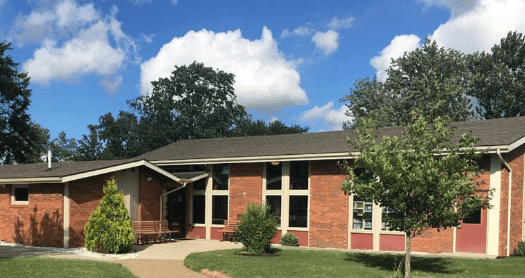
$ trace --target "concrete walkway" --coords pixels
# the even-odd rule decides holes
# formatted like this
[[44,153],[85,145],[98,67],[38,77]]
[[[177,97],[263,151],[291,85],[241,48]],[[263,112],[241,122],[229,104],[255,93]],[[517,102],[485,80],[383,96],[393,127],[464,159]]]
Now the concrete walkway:
[[135,257],[134,255],[101,256],[87,256],[82,254],[68,253],[61,252],[52,248],[46,249],[20,245],[0,245],[0,257],[19,257],[34,256],[52,258],[79,259],[105,261],[116,263],[120,263],[131,271],[133,275],[143,278],[156,277],[206,277],[206,276],[190,270],[184,266],[183,262],[186,256],[192,253],[216,250],[233,249],[237,249],[242,247],[241,243],[223,242],[216,240],[181,240],[179,241],[159,244],[139,245],[135,245],[133,249],[136,253]]

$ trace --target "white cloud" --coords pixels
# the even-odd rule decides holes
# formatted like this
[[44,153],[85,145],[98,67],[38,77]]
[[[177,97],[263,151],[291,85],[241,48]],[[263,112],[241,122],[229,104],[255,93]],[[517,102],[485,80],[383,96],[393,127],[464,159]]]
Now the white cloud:
[[170,1],[173,5],[177,5],[178,4],[178,0],[170,0]]
[[313,30],[307,27],[303,26],[299,27],[298,27],[292,31],[290,31],[287,29],[283,30],[280,36],[280,38],[285,38],[295,36],[301,36],[301,37],[309,35],[313,32]]
[[479,4],[479,0],[418,0],[416,1],[424,3],[427,8],[433,6],[438,6],[445,7],[451,10],[452,14],[453,17],[458,16],[471,10]]
[[149,44],[150,43],[152,42],[154,37],[155,37],[155,34],[151,34],[147,35],[141,32],[141,34],[140,32],[142,38],[145,42]]
[[353,22],[355,19],[355,18],[351,16],[346,18],[338,19],[336,15],[335,17],[333,17],[328,26],[330,28],[335,30],[336,29],[347,29],[352,27],[353,26]]
[[[146,4],[150,4],[155,0],[127,0],[130,2],[134,5],[141,5]],[[171,4],[176,5],[178,4],[178,0],[170,0]]]
[[120,75],[115,75],[117,76],[110,76],[103,78],[100,82],[101,86],[102,86],[107,90],[110,92],[115,93],[118,89],[122,83],[123,79],[124,78]]
[[398,35],[392,40],[390,44],[381,51],[379,56],[376,56],[371,59],[370,63],[376,70],[378,80],[384,82],[388,76],[386,72],[390,65],[392,59],[400,58],[405,52],[409,52],[417,49],[420,45],[420,38],[415,35]]
[[316,32],[312,38],[312,42],[315,44],[317,49],[321,49],[324,53],[325,55],[329,55],[333,53],[338,47],[338,43],[339,35],[336,31],[332,30],[329,30],[325,32]]
[[525,1],[521,0],[480,0],[474,2],[478,5],[459,15],[453,17],[443,24],[438,27],[429,38],[435,40],[439,45],[447,48],[451,47],[457,50],[467,53],[478,51],[489,51],[491,47],[500,42],[501,38],[505,37],[509,31],[517,31],[525,34]]
[[323,121],[330,126],[332,130],[341,130],[344,122],[349,121],[350,117],[346,116],[345,113],[347,109],[345,105],[343,105],[338,109],[333,109],[334,103],[331,101],[325,105],[320,107],[319,106],[315,106],[311,109],[304,112],[299,118],[303,121],[310,122],[318,120],[322,120]]
[[[40,42],[41,46],[34,52],[33,57],[23,63],[22,68],[29,73],[32,82],[46,85],[52,80],[58,80],[67,81],[76,80],[87,74],[96,74],[102,77],[101,85],[111,91],[116,91],[122,80],[116,83],[115,74],[124,67],[128,60],[140,61],[134,41],[122,31],[121,24],[115,17],[118,11],[116,7],[112,7],[110,15],[104,15],[94,9],[93,4],[78,5],[76,2],[69,0],[57,2],[54,6],[47,7],[41,10],[35,11],[28,15],[19,17],[18,25],[16,30],[21,30],[18,37],[20,41]],[[32,28],[38,29],[39,22],[43,29],[50,32],[46,34],[37,34],[33,38],[29,38]]]
[[151,93],[152,87],[150,82],[161,78],[168,77],[174,69],[174,65],[190,65],[194,60],[207,66],[235,74],[235,92],[240,103],[250,109],[255,109],[262,112],[273,112],[285,107],[308,104],[308,100],[305,91],[299,86],[300,76],[296,69],[297,61],[287,61],[279,50],[270,30],[264,27],[262,33],[261,39],[254,41],[243,38],[240,30],[216,33],[204,29],[198,32],[192,31],[181,37],[176,37],[170,42],[164,45],[156,56],[141,64],[141,89],[143,94]]

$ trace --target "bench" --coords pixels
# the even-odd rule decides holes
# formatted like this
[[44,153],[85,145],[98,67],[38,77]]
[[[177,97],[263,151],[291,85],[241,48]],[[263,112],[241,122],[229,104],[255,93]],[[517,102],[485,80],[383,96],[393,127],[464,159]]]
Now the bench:
[[230,241],[231,238],[234,242],[235,241],[236,233],[236,228],[239,221],[231,221],[225,220],[224,223],[224,228],[222,229],[223,237],[222,241]]
[[161,220],[159,221],[133,221],[133,225],[134,231],[137,236],[137,244],[140,244],[141,239],[145,238],[141,243],[148,243],[150,235],[154,236],[153,237],[153,242],[156,243],[158,238],[160,243],[162,240],[166,241],[167,237],[171,240],[171,234],[179,232],[178,230],[169,230],[168,224],[168,220]]

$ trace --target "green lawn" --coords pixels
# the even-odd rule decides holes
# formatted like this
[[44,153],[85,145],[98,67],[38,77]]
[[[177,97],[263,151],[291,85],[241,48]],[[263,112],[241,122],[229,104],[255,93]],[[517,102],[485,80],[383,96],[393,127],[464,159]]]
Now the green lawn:
[[[323,251],[287,250],[279,250],[279,255],[272,257],[253,257],[234,255],[235,250],[224,250],[192,254],[186,257],[185,265],[196,272],[205,268],[222,272],[235,278],[240,277],[392,277],[396,276],[395,270],[403,256],[385,255]],[[515,257],[495,260],[481,259],[434,258],[412,257],[412,277],[525,277],[525,258]],[[396,275],[402,276],[402,272]]]
[[116,263],[82,260],[58,259],[28,257],[22,257],[18,258],[0,258],[0,277],[8,277],[12,278],[17,277],[71,277],[77,278],[86,277],[134,277],[130,271],[121,265]]

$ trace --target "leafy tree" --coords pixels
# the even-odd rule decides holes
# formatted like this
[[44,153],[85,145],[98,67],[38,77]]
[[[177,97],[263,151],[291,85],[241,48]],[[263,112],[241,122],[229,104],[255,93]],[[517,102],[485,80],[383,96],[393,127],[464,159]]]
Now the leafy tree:
[[477,140],[469,134],[463,134],[458,144],[451,141],[455,131],[447,126],[450,121],[439,117],[431,125],[426,117],[412,113],[412,121],[404,127],[402,137],[383,137],[381,142],[377,142],[377,122],[370,118],[360,118],[356,127],[357,139],[348,140],[360,153],[353,164],[346,164],[345,168],[348,178],[343,183],[344,193],[354,194],[360,198],[374,201],[387,211],[383,219],[390,229],[405,232],[406,238],[405,276],[410,278],[410,240],[425,230],[431,228],[444,229],[460,225],[459,220],[482,207],[487,207],[491,194],[482,197],[475,194],[475,185],[473,181],[480,172],[476,162],[480,155],[472,146]]
[[128,158],[139,154],[132,152],[132,146],[135,146],[135,133],[138,126],[138,120],[136,115],[132,113],[124,111],[120,111],[116,120],[111,113],[103,114],[99,119],[99,124],[95,126],[97,133],[97,137],[91,131],[90,140],[98,137],[99,142],[104,146],[103,150],[99,157],[102,159],[119,159]]
[[[377,111],[375,116],[381,126],[397,126],[409,123],[412,111],[422,111],[428,115],[432,113],[434,117],[441,116],[448,117],[455,121],[461,121],[470,119],[474,117],[469,98],[466,93],[471,78],[468,69],[465,55],[453,49],[439,48],[435,41],[427,40],[421,47],[411,52],[406,53],[400,58],[393,60],[388,70],[388,78],[384,83],[373,79],[359,79],[355,84],[355,88],[351,88],[350,94],[342,98],[343,102],[348,101],[347,107],[349,108],[347,114],[357,119],[368,115],[372,111]],[[346,124],[347,128],[353,126]]]
[[263,121],[259,119],[255,121],[248,119],[246,122],[236,127],[232,135],[233,136],[250,136],[271,135],[284,134],[299,133],[303,133],[308,132],[309,128],[307,127],[302,127],[298,125],[287,126],[282,122],[278,120],[273,121],[267,124]]
[[28,88],[30,79],[25,72],[18,72],[17,68],[18,64],[13,61],[11,56],[4,54],[8,50],[12,50],[11,43],[0,42],[0,160],[3,160],[3,164],[24,163],[34,160],[38,154],[34,153],[39,149],[38,143],[42,136],[41,130],[36,128],[35,124],[31,122],[30,116],[27,111],[30,103],[31,90]]
[[39,124],[33,122],[31,125],[32,131],[34,135],[33,140],[31,147],[32,149],[25,163],[40,163],[44,161],[48,151],[49,147],[50,137],[49,130],[40,126]]
[[[66,134],[63,130],[57,137],[50,141],[49,148],[52,152],[52,161],[57,162],[65,162],[69,161],[76,160],[77,156],[77,143],[76,139],[72,138],[68,139]],[[47,162],[47,157],[46,160]]]
[[243,106],[237,104],[234,92],[234,75],[220,70],[215,70],[200,63],[193,62],[190,66],[176,66],[170,78],[161,78],[157,81],[152,81],[153,89],[151,94],[140,97],[127,103],[140,114],[141,118],[150,128],[149,134],[156,134],[161,141],[162,146],[184,139],[191,139],[221,137],[228,136],[239,122],[245,120],[247,114]]
[[482,117],[486,119],[512,117],[519,117],[525,115],[525,38],[521,33],[513,32],[509,32],[505,38],[502,38],[500,44],[492,47],[492,53],[475,53],[470,56],[473,64],[474,80],[470,94],[476,98],[478,102],[476,112]]
[[76,160],[82,160],[89,161],[98,160],[102,158],[103,147],[101,142],[99,142],[98,133],[96,129],[96,126],[92,125],[87,125],[90,132],[89,135],[83,135],[82,139],[78,141],[77,155]]
[[125,206],[124,195],[117,190],[117,185],[113,177],[106,184],[103,189],[105,194],[95,211],[91,215],[84,229],[85,239],[85,248],[94,252],[112,253],[127,252],[132,249],[135,236],[129,214]]
[[277,231],[277,223],[271,214],[269,205],[265,203],[249,203],[246,208],[246,212],[242,214],[236,229],[237,235],[235,240],[242,243],[245,247],[247,254],[260,255],[271,252],[271,240],[275,235]]

